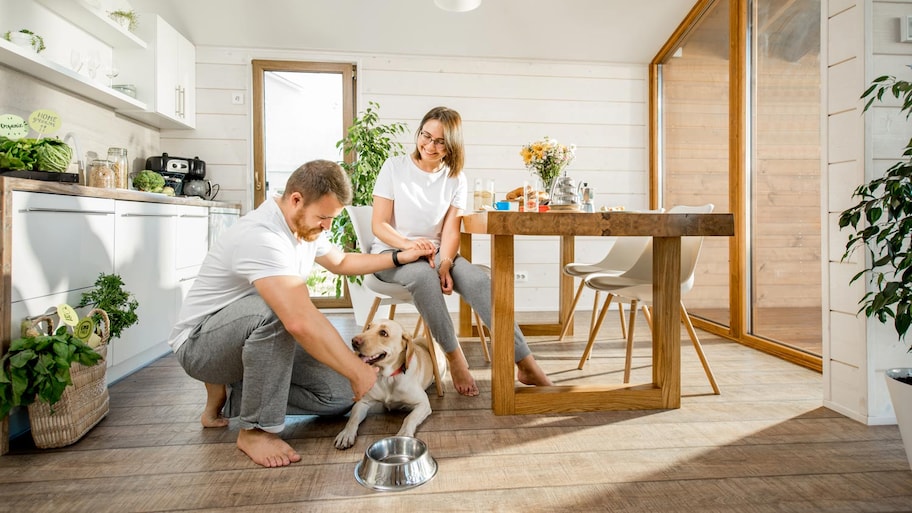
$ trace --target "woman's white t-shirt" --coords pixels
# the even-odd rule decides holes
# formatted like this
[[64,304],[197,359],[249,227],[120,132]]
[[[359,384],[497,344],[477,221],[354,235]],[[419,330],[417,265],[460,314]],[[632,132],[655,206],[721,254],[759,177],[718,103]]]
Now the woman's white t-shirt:
[[[447,166],[434,173],[426,173],[416,166],[409,154],[389,158],[381,168],[376,180],[373,195],[393,201],[393,212],[390,224],[403,236],[411,240],[426,238],[439,244],[445,215],[451,206],[465,211],[467,200],[467,184],[464,173],[452,178],[447,176],[450,170]],[[371,249],[371,253],[379,253],[392,248],[376,238]]]

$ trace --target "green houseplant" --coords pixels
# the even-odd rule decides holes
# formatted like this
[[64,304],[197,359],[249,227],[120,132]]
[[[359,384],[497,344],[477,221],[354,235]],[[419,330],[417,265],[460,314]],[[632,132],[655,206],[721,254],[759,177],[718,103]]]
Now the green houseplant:
[[29,46],[37,53],[43,52],[46,48],[43,38],[39,35],[27,29],[21,29],[15,32],[11,31],[6,32],[3,37],[8,41]]
[[132,10],[117,10],[109,12],[109,17],[126,29],[132,32],[136,29],[138,18],[138,16],[136,12]]
[[78,307],[85,307],[89,306],[103,310],[107,313],[110,323],[110,338],[119,338],[123,330],[137,323],[139,318],[136,313],[138,302],[131,293],[125,290],[122,278],[116,274],[102,274],[98,276],[93,289],[87,292],[83,293]]
[[[343,154],[352,156],[351,161],[339,162],[351,179],[353,188],[352,206],[372,205],[372,193],[377,176],[384,162],[391,156],[400,155],[405,152],[402,144],[394,138],[407,133],[408,129],[404,123],[379,124],[378,103],[369,102],[368,108],[356,119],[348,130],[345,137],[336,143],[336,147],[341,149]],[[332,242],[349,251],[356,249],[356,237],[347,212],[343,210],[342,214],[335,219],[330,237]],[[337,276],[335,280],[335,289],[337,297],[341,295],[343,283],[342,276]],[[349,282],[361,283],[361,276],[349,276]]]
[[[912,139],[902,151],[902,159],[895,163],[880,176],[873,178],[855,189],[853,196],[859,201],[839,215],[839,229],[851,228],[843,258],[844,262],[858,247],[864,247],[868,256],[862,269],[851,278],[850,283],[866,277],[872,286],[860,301],[860,312],[883,323],[891,322],[900,340],[904,341],[912,323],[912,222]],[[908,460],[912,463],[912,368],[894,368],[886,371],[887,386],[896,415]],[[912,83],[889,76],[882,76],[875,79],[860,97],[866,100],[863,111],[867,111],[875,102],[881,102],[886,94],[901,100],[900,113],[905,113],[907,121],[912,113]]]

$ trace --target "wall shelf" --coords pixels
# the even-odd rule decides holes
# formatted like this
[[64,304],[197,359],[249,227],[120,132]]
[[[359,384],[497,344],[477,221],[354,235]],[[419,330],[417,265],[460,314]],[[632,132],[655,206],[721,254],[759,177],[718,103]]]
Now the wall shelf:
[[36,1],[76,25],[82,28],[103,42],[115,48],[146,48],[146,43],[138,37],[111,19],[106,12],[102,10],[97,0],[38,0]]
[[[0,63],[61,88],[118,110],[128,111],[143,110],[147,108],[146,104],[111,88],[96,82],[40,55],[28,48],[24,48],[0,38]],[[124,115],[130,115],[126,111]]]

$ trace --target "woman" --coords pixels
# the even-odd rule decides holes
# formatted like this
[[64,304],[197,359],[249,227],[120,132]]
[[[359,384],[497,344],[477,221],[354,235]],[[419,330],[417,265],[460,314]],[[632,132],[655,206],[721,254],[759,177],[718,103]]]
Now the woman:
[[[443,296],[456,291],[476,310],[487,325],[491,325],[491,285],[488,273],[458,255],[461,217],[467,201],[466,179],[462,172],[464,161],[464,150],[460,115],[455,110],[437,106],[425,115],[416,134],[416,149],[409,155],[393,157],[387,160],[378,175],[373,193],[372,230],[376,238],[371,253],[406,250],[412,248],[437,250],[435,256],[427,261],[421,260],[375,273],[380,280],[401,284],[411,292],[417,309],[427,323],[434,338],[445,350],[452,379],[458,392],[467,396],[478,396],[478,389],[456,336],[455,330]],[[518,326],[514,326],[517,379],[527,385],[551,385],[551,381],[537,364]]]

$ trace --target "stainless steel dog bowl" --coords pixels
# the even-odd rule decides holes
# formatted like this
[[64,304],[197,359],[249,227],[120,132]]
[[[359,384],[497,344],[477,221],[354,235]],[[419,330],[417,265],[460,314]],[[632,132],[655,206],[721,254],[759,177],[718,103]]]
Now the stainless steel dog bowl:
[[437,471],[437,463],[430,454],[426,444],[417,438],[401,436],[395,436],[382,439],[372,444],[366,451],[364,456],[355,469],[355,479],[364,486],[379,491],[401,491],[421,485],[433,478]]

